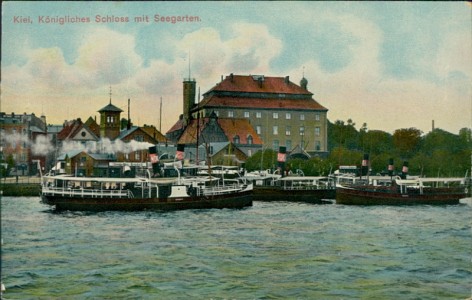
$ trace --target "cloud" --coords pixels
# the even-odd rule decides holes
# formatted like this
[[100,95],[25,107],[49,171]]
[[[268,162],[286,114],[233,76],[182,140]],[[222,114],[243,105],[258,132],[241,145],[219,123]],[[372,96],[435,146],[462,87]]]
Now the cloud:
[[118,84],[133,76],[141,66],[142,62],[142,58],[135,52],[136,42],[132,35],[120,33],[106,28],[98,28],[85,35],[86,36],[78,51],[78,56],[75,65],[81,73],[87,74],[88,82],[88,86],[98,87],[103,84]]

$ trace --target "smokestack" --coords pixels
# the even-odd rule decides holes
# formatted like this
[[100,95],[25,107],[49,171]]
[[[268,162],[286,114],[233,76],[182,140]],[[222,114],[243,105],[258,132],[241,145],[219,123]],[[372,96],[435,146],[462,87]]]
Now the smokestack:
[[408,165],[408,161],[404,161],[402,169],[402,179],[406,179],[406,177],[408,173],[409,170]]
[[364,154],[364,155],[361,166],[361,176],[364,176],[368,174],[369,168],[369,154]]
[[281,174],[283,178],[285,168],[286,156],[286,147],[282,146],[280,148],[279,146],[279,151],[277,156],[278,168],[280,168]]
[[182,168],[183,164],[183,162],[185,154],[184,152],[185,146],[184,144],[177,144],[177,148],[175,157],[176,163],[175,161],[175,166],[179,168]]
[[394,160],[395,159],[391,158],[389,160],[388,170],[388,174],[389,176],[393,176],[394,166]]
[[157,147],[155,146],[151,146],[153,147],[149,147],[149,158],[152,165],[153,175],[158,174],[160,171],[159,160],[157,152]]

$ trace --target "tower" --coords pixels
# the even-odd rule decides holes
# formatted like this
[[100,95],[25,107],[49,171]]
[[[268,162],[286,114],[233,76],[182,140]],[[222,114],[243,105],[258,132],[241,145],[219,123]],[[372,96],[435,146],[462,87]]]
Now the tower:
[[108,138],[111,140],[113,140],[120,135],[120,114],[122,110],[111,103],[111,86],[110,88],[110,100],[109,104],[98,111],[100,114],[100,138]]
[[193,107],[195,105],[196,87],[196,82],[194,79],[190,78],[186,78],[183,82],[183,116],[185,125],[187,125],[189,121],[190,117],[190,111]]

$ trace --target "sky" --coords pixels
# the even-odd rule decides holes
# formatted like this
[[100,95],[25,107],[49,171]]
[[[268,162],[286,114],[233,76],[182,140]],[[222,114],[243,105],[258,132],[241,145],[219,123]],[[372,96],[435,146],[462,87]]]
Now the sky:
[[[154,125],[164,133],[175,123],[182,112],[182,80],[194,77],[201,95],[231,73],[241,75],[258,74],[280,77],[290,76],[290,80],[298,85],[303,75],[308,81],[308,88],[315,100],[328,109],[328,118],[331,122],[353,120],[359,129],[366,122],[368,130],[381,130],[391,133],[400,128],[417,128],[426,133],[431,131],[433,120],[435,127],[457,134],[461,128],[472,127],[472,6],[466,2],[153,2],[2,2],[1,112],[45,114],[49,124],[61,124],[66,120],[99,116],[98,111],[110,102],[110,92],[112,103],[123,110],[126,118],[128,98],[131,103],[131,120],[136,125]],[[162,113],[158,110],[162,98]]]

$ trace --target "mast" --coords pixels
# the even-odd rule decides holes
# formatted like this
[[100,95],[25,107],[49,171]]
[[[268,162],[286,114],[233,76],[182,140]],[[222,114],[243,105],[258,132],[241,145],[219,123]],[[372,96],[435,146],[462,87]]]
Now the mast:
[[162,95],[160,98],[160,106],[159,113],[160,111],[159,124],[159,131],[161,132],[162,114]]

